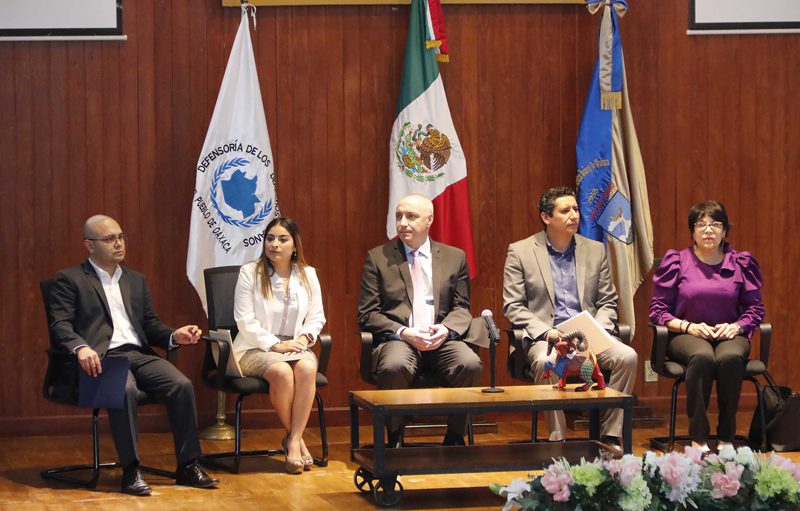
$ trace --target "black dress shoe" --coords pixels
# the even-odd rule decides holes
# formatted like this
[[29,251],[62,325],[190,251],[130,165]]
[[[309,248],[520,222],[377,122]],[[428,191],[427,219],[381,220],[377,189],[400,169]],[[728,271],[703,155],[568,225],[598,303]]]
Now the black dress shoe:
[[179,470],[176,475],[176,484],[197,488],[211,488],[215,487],[219,484],[219,480],[212,478],[195,462]]
[[387,448],[402,448],[404,444],[404,440],[403,429],[398,430],[393,432],[389,430],[387,433]]
[[449,430],[448,429],[441,445],[446,446],[465,446],[466,444],[464,440],[463,436],[457,434]]
[[145,496],[151,494],[152,490],[145,480],[139,468],[136,468],[123,473],[121,491],[126,494],[137,496]]

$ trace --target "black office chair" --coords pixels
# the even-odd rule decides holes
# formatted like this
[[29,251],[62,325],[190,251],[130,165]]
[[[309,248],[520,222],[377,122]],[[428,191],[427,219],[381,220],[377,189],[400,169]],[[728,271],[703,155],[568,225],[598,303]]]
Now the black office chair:
[[[377,375],[372,371],[373,363],[373,336],[371,332],[358,331],[361,343],[360,373],[363,380],[370,385],[377,386]],[[477,355],[481,347],[489,345],[488,333],[483,318],[479,317],[473,319],[465,340]],[[448,383],[434,373],[430,372],[418,372],[408,387],[418,389],[425,388],[446,387]],[[468,445],[474,445],[474,434],[472,421],[470,417],[467,424]],[[408,446],[415,445],[430,445],[428,444],[418,444],[404,443]]]
[[[655,437],[650,439],[651,448],[667,452],[672,451],[676,441],[686,442],[692,439],[687,435],[675,436],[675,426],[677,411],[677,395],[680,384],[685,381],[686,371],[686,365],[667,359],[666,351],[669,340],[669,332],[665,326],[650,324],[653,331],[653,342],[651,352],[651,369],[662,377],[675,379],[672,390],[669,437]],[[761,323],[759,327],[760,331],[760,350],[758,359],[749,359],[745,367],[745,374],[744,379],[752,382],[755,386],[759,405],[762,436],[760,445],[753,445],[759,450],[765,449],[767,444],[762,387],[756,377],[765,374],[768,362],[772,331],[770,323]],[[752,445],[748,436],[736,435],[736,441]]]
[[[241,451],[241,410],[243,398],[253,394],[269,394],[269,383],[262,378],[248,377],[237,378],[225,375],[225,370],[218,370],[218,366],[222,368],[227,368],[229,357],[234,356],[227,342],[215,340],[205,336],[206,348],[201,377],[204,384],[219,391],[238,395],[235,411],[235,440],[234,451],[230,452],[203,455],[203,461],[213,464],[234,473],[238,474],[241,458],[247,456],[272,456],[285,454],[283,449]],[[204,270],[207,299],[209,326],[211,330],[229,329],[233,340],[239,331],[234,318],[234,296],[240,265],[212,268]],[[326,375],[332,344],[330,335],[321,333],[316,343],[320,346],[316,379],[316,387],[320,388],[329,384]],[[314,463],[324,468],[328,463],[328,444],[323,402],[320,394],[316,393],[322,449],[322,457],[314,457]],[[232,468],[217,461],[226,458],[233,458]],[[215,361],[212,346],[216,345],[218,351],[219,363]]]
[[[525,347],[531,340],[525,340],[525,330],[517,328],[506,328],[504,330],[508,336],[509,340],[509,354],[507,362],[507,369],[510,376],[514,379],[533,384],[541,384],[541,382],[536,380],[531,367],[527,360]],[[621,323],[617,325],[619,338],[625,345],[630,345],[631,339],[631,330],[629,325]],[[532,411],[531,436],[530,442],[538,442],[538,411]],[[570,376],[567,381],[571,383],[583,382],[574,378],[574,376]],[[606,370],[602,370],[607,382],[610,376],[610,372]]]
[[[686,366],[677,362],[669,360],[666,354],[667,347],[669,340],[669,332],[666,326],[649,324],[653,332],[653,341],[651,349],[651,369],[659,375],[676,380],[673,386],[672,393],[669,437],[655,437],[650,439],[650,447],[666,452],[672,451],[676,441],[691,441],[688,435],[675,436],[675,424],[677,412],[677,393],[681,382],[685,381],[686,371]],[[752,359],[747,362],[745,369],[745,379],[750,381],[755,385],[759,405],[762,436],[761,445],[755,446],[759,451],[767,447],[762,387],[755,377],[766,373],[771,341],[772,330],[770,323],[761,323],[759,327],[761,341],[759,359]],[[748,437],[737,435],[736,440],[751,445]],[[663,258],[655,258],[653,268],[658,269]]]
[[[49,332],[51,348],[46,349],[48,361],[42,392],[46,399],[53,402],[77,407],[78,399],[78,385],[79,373],[82,369],[75,354],[56,348],[59,344],[52,331]],[[109,463],[99,463],[99,408],[94,408],[92,414],[93,460],[92,464],[73,465],[47,469],[40,472],[42,478],[66,482],[90,489],[96,488],[101,470],[119,468],[119,462]],[[50,305],[50,296],[54,280],[50,279],[39,282],[43,299],[48,326],[52,324]],[[175,473],[140,465],[140,471],[174,479]],[[67,476],[62,474],[90,469],[93,475],[88,480]],[[141,390],[137,399],[138,406],[159,402]],[[177,357],[177,349],[167,351],[167,359],[175,365]]]

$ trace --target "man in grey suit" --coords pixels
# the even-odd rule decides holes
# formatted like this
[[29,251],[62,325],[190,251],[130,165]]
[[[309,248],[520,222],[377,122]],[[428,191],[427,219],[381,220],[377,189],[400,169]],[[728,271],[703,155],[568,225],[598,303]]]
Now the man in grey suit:
[[[401,199],[396,210],[397,239],[369,251],[363,271],[358,308],[358,321],[361,329],[373,334],[373,370],[376,374],[378,389],[405,389],[420,370],[434,371],[451,387],[471,387],[480,385],[482,366],[480,358],[462,341],[472,322],[470,310],[470,277],[465,254],[462,250],[430,240],[428,234],[434,218],[432,202],[424,196],[414,194]],[[464,445],[466,415],[454,415],[449,418],[444,445]],[[402,444],[402,417],[394,417],[387,425],[389,445],[394,447]]]
[[161,323],[153,308],[149,289],[145,277],[140,273],[121,266],[126,253],[127,238],[116,221],[106,216],[97,215],[88,219],[84,226],[84,246],[89,253],[89,259],[81,264],[61,271],[56,275],[50,296],[51,330],[59,348],[74,353],[84,371],[96,378],[102,371],[101,359],[120,357],[130,362],[122,408],[108,410],[111,431],[123,471],[122,492],[134,495],[149,495],[151,491],[139,468],[137,413],[137,398],[141,389],[167,405],[168,417],[173,431],[177,462],[176,483],[186,486],[208,488],[217,486],[219,481],[208,476],[196,461],[202,454],[197,431],[196,406],[192,383],[173,365],[156,354],[151,345],[170,350],[180,344],[196,344],[202,332],[195,324],[173,329]]
[[[556,352],[547,355],[548,343],[555,343],[563,335],[554,326],[584,311],[588,312],[610,333],[615,332],[617,317],[617,296],[612,279],[604,244],[577,235],[580,214],[574,191],[564,186],[547,190],[539,199],[539,211],[545,230],[509,246],[504,272],[504,314],[515,328],[523,328],[531,342],[527,348],[527,357],[537,381],[542,378],[545,361],[555,362]],[[618,391],[629,394],[633,391],[638,361],[636,351],[620,342],[617,346],[597,354],[599,367],[612,371],[608,385]],[[601,433],[605,442],[617,448],[622,431],[623,410],[615,409],[607,412],[604,418]],[[551,441],[562,441],[565,436],[565,421],[563,412],[546,412],[546,417]],[[558,377],[551,373],[550,382],[555,384]]]

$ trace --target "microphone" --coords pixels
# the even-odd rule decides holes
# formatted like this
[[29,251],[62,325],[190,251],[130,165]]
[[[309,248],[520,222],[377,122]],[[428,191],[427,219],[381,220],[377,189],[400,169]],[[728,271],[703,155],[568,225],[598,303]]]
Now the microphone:
[[481,314],[486,324],[490,340],[493,342],[498,343],[500,342],[500,336],[499,331],[493,319],[493,315],[490,310],[486,309]]

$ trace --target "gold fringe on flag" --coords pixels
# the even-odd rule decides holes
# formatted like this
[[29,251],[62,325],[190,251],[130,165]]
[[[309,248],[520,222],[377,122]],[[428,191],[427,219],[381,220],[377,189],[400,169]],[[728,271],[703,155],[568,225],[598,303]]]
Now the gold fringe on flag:
[[438,62],[449,63],[450,59],[448,54],[438,54],[437,53],[436,58]]
[[426,43],[426,49],[437,48],[441,47],[442,41],[440,40],[427,40]]
[[619,110],[622,105],[622,92],[601,92],[601,108],[604,110]]

